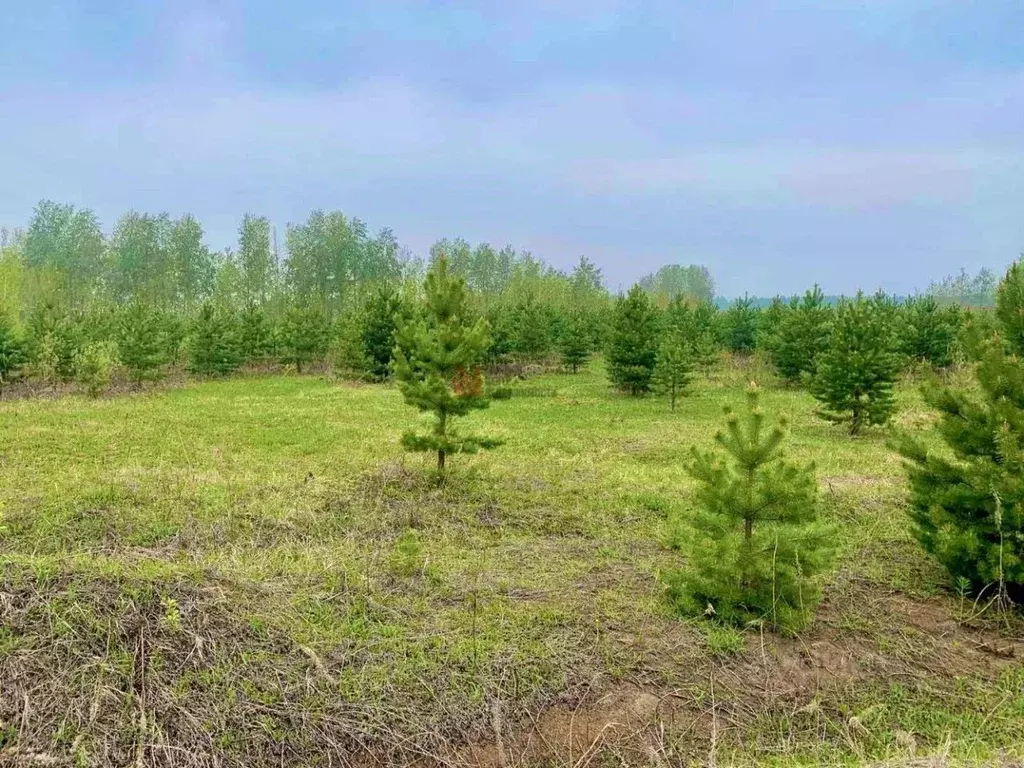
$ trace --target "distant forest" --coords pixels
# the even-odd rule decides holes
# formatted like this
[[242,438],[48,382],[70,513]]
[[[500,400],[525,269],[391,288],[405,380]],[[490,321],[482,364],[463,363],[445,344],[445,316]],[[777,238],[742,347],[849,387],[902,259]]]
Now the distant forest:
[[[105,233],[93,211],[43,200],[24,229],[0,230],[0,386],[19,377],[44,382],[68,382],[90,370],[127,369],[137,383],[183,367],[200,374],[225,374],[245,365],[330,366],[380,378],[388,374],[394,331],[417,306],[426,269],[444,255],[451,273],[466,280],[473,313],[488,320],[491,334],[487,363],[554,359],[569,342],[595,352],[606,349],[610,317],[621,298],[609,290],[599,267],[584,256],[569,270],[558,269],[524,251],[456,238],[438,240],[422,258],[402,247],[390,228],[372,232],[363,221],[338,211],[312,211],[304,222],[288,225],[279,239],[268,218],[247,213],[240,222],[236,247],[215,251],[206,245],[202,224],[193,216],[127,212]],[[637,284],[660,313],[679,297],[703,311],[697,314],[718,347],[746,353],[754,347],[757,325],[767,328],[795,298],[717,299],[713,277],[705,266],[671,264],[641,278]],[[933,283],[927,291],[937,305],[992,306],[997,277],[984,269],[976,275],[961,274]],[[840,297],[826,297],[824,305],[836,304]]]
[[[967,307],[984,308],[991,308],[994,304],[999,275],[987,268],[983,268],[976,274],[972,275],[963,270],[959,274],[949,276],[939,281],[933,281],[922,294],[933,297],[940,305],[958,304]],[[776,297],[748,296],[754,307],[761,309],[768,308]],[[716,295],[715,304],[720,309],[726,309],[735,299]],[[824,300],[827,305],[835,306],[843,299],[842,295],[826,294]],[[897,301],[905,301],[910,296],[894,296]]]

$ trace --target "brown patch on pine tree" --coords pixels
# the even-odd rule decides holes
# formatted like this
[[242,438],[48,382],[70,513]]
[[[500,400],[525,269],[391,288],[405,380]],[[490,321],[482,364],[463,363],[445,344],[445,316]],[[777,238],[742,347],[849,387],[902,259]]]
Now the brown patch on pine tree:
[[466,397],[480,397],[483,393],[483,375],[480,367],[475,367],[470,370],[460,367],[456,372],[452,380],[452,386],[453,390],[457,396]]

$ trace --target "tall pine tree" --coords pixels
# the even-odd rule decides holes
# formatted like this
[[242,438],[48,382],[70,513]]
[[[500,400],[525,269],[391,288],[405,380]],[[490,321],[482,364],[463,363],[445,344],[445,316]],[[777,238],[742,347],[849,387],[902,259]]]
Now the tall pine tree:
[[958,388],[941,388],[933,384],[925,387],[926,401],[940,412],[938,431],[947,449],[938,453],[906,435],[899,444],[910,477],[912,516],[917,540],[945,566],[954,578],[966,580],[977,594],[1024,601],[1024,267],[1020,261],[1011,266],[997,292],[997,315],[1001,325],[1000,334],[982,343],[981,359],[976,369],[978,396]]
[[646,291],[637,284],[633,286],[625,297],[620,297],[616,305],[611,334],[610,347],[608,351],[608,373],[613,384],[620,390],[636,396],[649,392],[657,356],[659,329],[657,312],[650,300]]
[[425,300],[421,318],[407,323],[396,333],[395,376],[406,403],[434,416],[434,427],[429,433],[405,432],[401,443],[410,451],[436,451],[439,482],[443,483],[447,456],[458,453],[472,453],[499,445],[495,439],[459,433],[453,424],[454,420],[489,405],[480,366],[490,345],[488,326],[485,320],[471,318],[465,280],[449,275],[447,259],[443,255],[434,262],[425,279]]
[[843,301],[837,309],[828,348],[819,356],[816,374],[810,392],[825,406],[819,414],[824,418],[835,422],[849,421],[851,434],[857,435],[864,426],[886,424],[895,410],[893,386],[899,371],[899,359],[891,314],[888,307],[876,298],[868,299],[859,293],[855,299]]
[[667,575],[671,600],[684,612],[693,615],[712,615],[722,621],[740,624],[761,619],[783,630],[796,630],[808,621],[821,595],[816,576],[829,567],[833,554],[830,529],[819,520],[816,501],[817,487],[813,465],[799,467],[783,460],[784,425],[769,426],[758,402],[758,392],[753,386],[748,393],[747,413],[738,416],[727,409],[727,429],[714,438],[724,453],[701,452],[694,448],[688,471],[699,482],[696,513],[680,526],[674,543],[686,554],[686,569]]

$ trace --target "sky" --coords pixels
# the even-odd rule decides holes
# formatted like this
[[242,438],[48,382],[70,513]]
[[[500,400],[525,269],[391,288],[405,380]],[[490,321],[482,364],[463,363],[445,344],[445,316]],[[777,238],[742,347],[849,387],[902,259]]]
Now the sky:
[[267,215],[282,232],[316,208],[339,209],[377,229],[387,226],[417,254],[445,235],[524,249],[558,267],[569,268],[584,254],[599,265],[614,290],[667,263],[708,265],[723,296],[793,294],[817,281],[828,294],[879,288],[905,294],[959,269],[1003,268],[1024,249],[1024,8],[1020,0],[837,0],[708,2],[589,0],[431,0],[294,0],[0,1],[0,224],[24,226],[40,198],[93,208],[108,231],[124,210],[196,214],[215,249],[231,245],[244,212]]

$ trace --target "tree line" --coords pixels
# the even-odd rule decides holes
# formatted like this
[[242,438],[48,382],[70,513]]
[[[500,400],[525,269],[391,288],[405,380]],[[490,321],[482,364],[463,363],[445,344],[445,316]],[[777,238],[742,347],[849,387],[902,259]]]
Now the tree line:
[[[583,256],[569,272],[556,269],[526,252],[456,239],[439,240],[422,260],[401,247],[389,228],[372,234],[365,222],[337,211],[313,211],[303,223],[288,226],[280,243],[267,217],[247,214],[240,223],[236,248],[215,252],[205,244],[203,228],[195,217],[127,212],[106,235],[92,211],[43,200],[24,231],[0,232],[0,387],[19,376],[44,384],[78,380],[85,392],[100,393],[117,370],[139,385],[176,369],[203,375],[226,375],[244,366],[285,365],[300,371],[329,365],[343,374],[379,379],[390,375],[394,334],[415,312],[426,270],[445,253],[450,273],[465,280],[470,310],[487,321],[490,329],[486,360],[490,363],[558,360],[575,371],[594,353],[608,351],[617,383],[639,395],[655,387],[677,402],[693,369],[709,369],[723,350],[745,355],[760,351],[774,361],[784,379],[796,382],[809,375],[840,311],[816,288],[800,299],[775,298],[764,309],[747,296],[721,310],[715,305],[715,283],[705,266],[668,265],[642,278],[626,298],[611,295],[597,266]],[[958,291],[984,292],[991,281],[984,273],[975,280],[964,275],[937,284],[940,296],[877,300],[889,306],[900,330],[898,364],[920,359],[941,367],[966,353],[962,331],[971,315],[948,298]],[[623,302],[640,316],[634,321],[649,331],[617,328],[613,322]],[[615,363],[615,348],[638,359]],[[665,361],[655,376],[654,359]],[[642,294],[648,306],[634,306]]]

